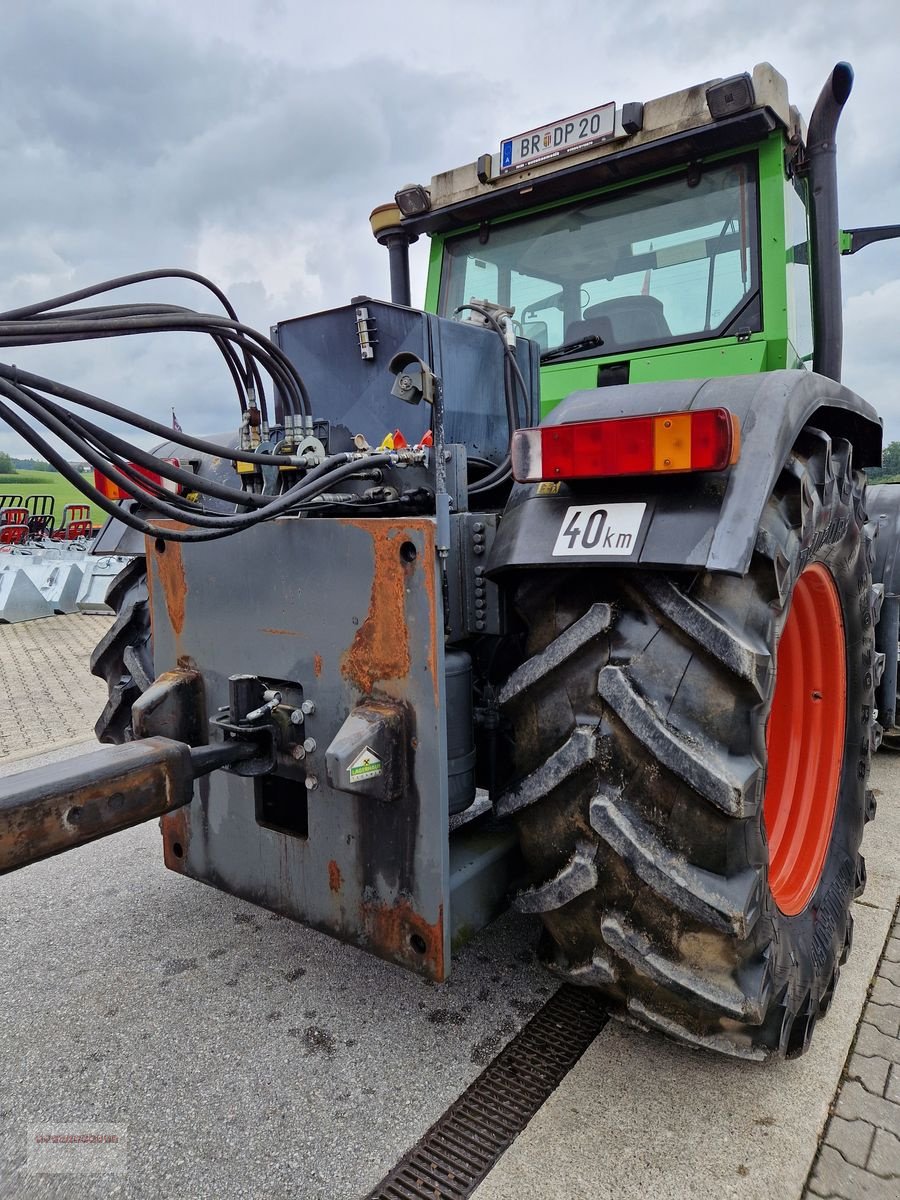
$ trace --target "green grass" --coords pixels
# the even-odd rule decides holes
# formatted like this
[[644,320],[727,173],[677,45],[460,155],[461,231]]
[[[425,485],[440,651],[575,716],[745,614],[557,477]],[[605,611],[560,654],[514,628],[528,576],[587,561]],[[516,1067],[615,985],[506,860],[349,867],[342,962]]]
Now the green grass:
[[[0,473],[0,495],[20,495],[24,498],[35,494],[50,494],[54,500],[54,513],[58,527],[64,506],[73,503],[89,503],[76,487],[57,472],[37,472],[17,471],[12,473]],[[98,507],[91,505],[93,524],[99,526],[105,519],[105,514]],[[84,477],[93,482],[92,476]]]

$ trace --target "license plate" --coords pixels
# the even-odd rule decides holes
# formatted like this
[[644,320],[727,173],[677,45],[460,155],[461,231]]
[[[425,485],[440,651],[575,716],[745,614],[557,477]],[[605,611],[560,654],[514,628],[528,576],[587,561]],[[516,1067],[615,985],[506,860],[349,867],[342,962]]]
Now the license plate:
[[585,147],[595,142],[612,139],[615,131],[615,102],[601,106],[503,140],[500,147],[500,169],[502,173],[521,168],[532,163]]
[[620,503],[604,505],[580,505],[569,507],[566,511],[552,552],[552,556],[605,556],[628,557],[635,552],[642,519],[647,506],[643,503]]

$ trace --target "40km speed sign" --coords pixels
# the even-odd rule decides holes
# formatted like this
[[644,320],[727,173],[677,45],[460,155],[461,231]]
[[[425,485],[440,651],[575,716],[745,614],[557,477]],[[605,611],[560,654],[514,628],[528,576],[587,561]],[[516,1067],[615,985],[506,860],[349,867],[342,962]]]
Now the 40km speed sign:
[[635,551],[642,518],[647,506],[643,503],[619,503],[606,505],[586,505],[569,507],[564,516],[552,552],[553,557],[582,555],[587,556],[629,556]]

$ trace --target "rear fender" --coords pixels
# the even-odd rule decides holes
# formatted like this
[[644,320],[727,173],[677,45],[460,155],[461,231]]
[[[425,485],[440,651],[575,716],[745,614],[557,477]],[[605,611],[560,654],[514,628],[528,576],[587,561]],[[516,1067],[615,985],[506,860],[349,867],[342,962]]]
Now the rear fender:
[[[748,571],[763,510],[800,430],[810,423],[835,438],[845,438],[852,443],[854,467],[880,464],[882,427],[875,410],[857,395],[829,379],[800,369],[734,377],[614,386],[572,393],[547,416],[544,426],[604,418],[725,407],[737,417],[742,431],[739,461],[725,472],[589,481],[576,485],[560,482],[514,486],[487,564],[488,575],[514,568],[627,564],[645,567],[684,567],[743,575]],[[604,546],[599,553],[553,553],[557,540],[574,507],[638,502],[647,505],[626,553]]]

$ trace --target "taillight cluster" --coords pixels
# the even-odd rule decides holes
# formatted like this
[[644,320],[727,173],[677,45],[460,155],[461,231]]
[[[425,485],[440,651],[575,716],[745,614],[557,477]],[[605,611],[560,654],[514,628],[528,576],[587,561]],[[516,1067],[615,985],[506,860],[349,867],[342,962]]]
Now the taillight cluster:
[[740,435],[737,419],[726,408],[711,409],[579,422],[519,430],[513,435],[511,452],[514,478],[519,482],[530,482],[700,471],[722,471],[738,459]]

